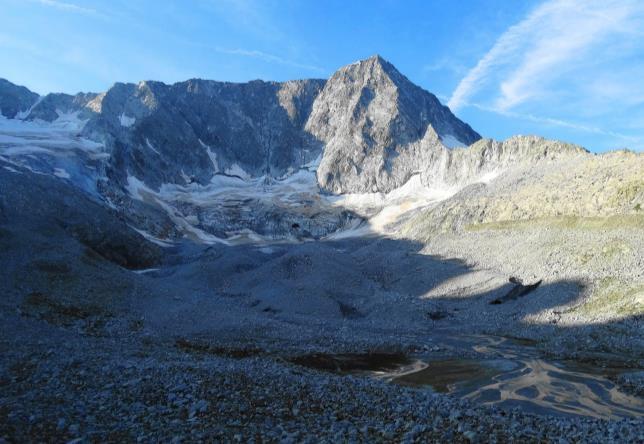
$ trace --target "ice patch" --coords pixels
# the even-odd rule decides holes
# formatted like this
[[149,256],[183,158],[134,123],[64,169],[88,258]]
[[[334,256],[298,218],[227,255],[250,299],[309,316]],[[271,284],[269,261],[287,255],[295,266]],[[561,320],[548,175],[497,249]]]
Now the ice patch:
[[129,226],[133,229],[147,240],[162,247],[170,247],[174,245],[173,243],[156,237],[152,235],[146,231],[142,230],[140,230],[132,226]]
[[304,168],[316,171],[319,166],[322,160],[322,151],[315,159],[302,166]]
[[219,168],[217,160],[217,154],[212,151],[210,146],[206,145],[201,139],[198,139],[199,142],[202,148],[206,149],[208,155],[211,162],[213,166],[214,173],[218,173],[220,171]]
[[[219,238],[191,225],[183,214],[170,204],[170,200],[168,194],[163,192],[163,186],[160,193],[158,193],[148,187],[141,181],[135,177],[128,175],[126,189],[132,198],[152,204],[155,204],[165,211],[176,227],[184,233],[184,236],[205,244],[212,244],[216,243],[229,244],[226,240]],[[174,185],[175,189],[179,187]],[[167,188],[169,186],[163,185]]]
[[245,171],[237,164],[236,163],[232,165],[232,166],[225,170],[225,174],[227,174],[231,176],[237,176],[246,181],[251,179],[251,176]]
[[136,270],[132,270],[134,273],[139,274],[145,274],[151,272],[157,271],[160,269],[158,268],[148,268],[150,269]]
[[478,178],[478,181],[486,184],[490,182],[500,175],[502,173],[499,171],[494,170],[496,171],[491,171],[484,174]]
[[35,103],[27,110],[25,111],[18,112],[15,118],[23,120],[29,116],[34,108],[39,104],[40,104],[44,97],[43,96],[39,96]]
[[126,127],[131,127],[136,122],[136,118],[132,117],[126,116],[124,112],[120,115],[119,119],[121,126]]
[[404,185],[387,193],[360,193],[335,196],[326,196],[325,198],[334,205],[349,209],[367,220],[366,224],[356,223],[347,229],[327,236],[327,239],[336,239],[377,234],[386,234],[390,232],[390,227],[404,214],[421,207],[428,206],[449,198],[458,191],[459,187],[428,187],[422,184],[420,174],[414,174]]
[[145,139],[147,147],[152,151],[158,155],[161,156],[161,153],[149,142],[148,138]]
[[448,135],[441,136],[441,141],[444,146],[451,149],[456,148],[460,148],[468,146],[459,140],[454,136],[450,134],[446,134]]
[[53,122],[35,121],[28,121],[0,118],[0,152],[6,155],[24,155],[41,153],[59,156],[73,155],[77,151],[83,151],[96,158],[109,157],[109,153],[104,153],[104,144],[78,137],[77,132],[87,121],[79,119],[77,113],[59,113],[59,118]]
[[77,111],[66,113],[59,110],[55,110],[58,115],[58,118],[50,124],[52,127],[57,128],[64,131],[75,132],[81,131],[89,119],[80,119],[79,116],[80,111]]
[[64,179],[70,179],[71,177],[69,173],[65,170],[61,168],[54,168],[54,173],[53,171],[54,176]]

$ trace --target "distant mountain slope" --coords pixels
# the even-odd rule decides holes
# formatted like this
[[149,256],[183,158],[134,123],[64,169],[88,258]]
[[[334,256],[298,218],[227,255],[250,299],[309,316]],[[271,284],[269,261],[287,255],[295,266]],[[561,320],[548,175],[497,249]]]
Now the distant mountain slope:
[[[346,226],[354,226],[360,218],[324,195],[372,195],[365,201],[385,201],[420,186],[446,197],[473,183],[486,182],[517,168],[590,155],[578,146],[532,137],[514,137],[502,143],[485,139],[453,115],[435,96],[415,85],[379,55],[341,68],[327,80],[234,83],[195,79],[168,85],[150,80],[132,84],[117,83],[104,93],[50,94],[43,97],[5,81],[0,82],[0,103],[5,114],[0,120],[0,159],[8,163],[5,169],[43,173],[71,183],[96,199],[122,212],[133,225],[161,239],[181,235],[212,243],[245,230],[272,237],[305,236],[319,238]],[[399,192],[413,178],[413,185]]]
[[0,79],[0,115],[12,119],[27,111],[35,104],[39,97],[39,95],[30,91],[27,87],[16,85],[4,79]]
[[227,174],[245,178],[265,176],[272,178],[283,177],[321,158],[322,164],[318,177],[321,188],[333,192],[389,191],[403,184],[410,176],[424,168],[416,159],[425,151],[440,151],[444,147],[467,146],[481,137],[457,118],[430,93],[412,83],[380,56],[375,57],[341,68],[328,80],[304,80],[279,83],[256,81],[242,84],[195,79],[170,85],[149,81],[136,84],[116,84],[104,93],[49,94],[41,98],[25,89],[5,82],[0,90],[0,103],[5,103],[6,117],[37,121],[53,122],[60,118],[79,119],[82,136],[104,144],[111,157],[106,169],[109,179],[124,187],[130,175],[156,190],[164,183],[183,185],[192,183],[207,184],[215,174]]
[[325,151],[318,174],[320,185],[328,191],[337,192],[391,191],[405,183],[413,173],[421,171],[423,166],[417,160],[421,151],[438,151],[444,146],[466,146],[480,139],[480,135],[454,116],[448,108],[442,105],[435,96],[412,83],[393,66],[378,55],[341,68],[327,82],[325,87],[316,100],[306,128],[314,135],[325,143]]
[[215,174],[237,175],[243,178],[264,176],[280,177],[299,168],[319,156],[322,147],[303,131],[303,123],[315,97],[325,82],[320,80],[306,80],[281,83],[257,81],[241,84],[200,80],[191,80],[168,86],[158,82],[142,82],[136,85],[117,84],[108,91],[102,99],[100,113],[88,122],[83,133],[90,138],[101,139],[112,148],[111,173],[117,181],[124,183],[128,175],[133,175],[155,189],[164,183],[188,184],[192,182],[207,184]]

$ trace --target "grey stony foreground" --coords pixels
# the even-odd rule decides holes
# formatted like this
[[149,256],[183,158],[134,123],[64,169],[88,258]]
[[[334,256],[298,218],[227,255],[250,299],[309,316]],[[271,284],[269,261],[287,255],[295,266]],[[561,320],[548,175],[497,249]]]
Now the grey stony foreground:
[[3,369],[0,434],[5,442],[45,441],[50,442],[200,442],[380,442],[642,442],[644,434],[643,420],[610,421],[587,419],[564,419],[482,407],[424,390],[408,389],[367,378],[332,376],[292,365],[275,356],[232,357],[184,350],[132,337],[116,341],[103,338],[77,337],[71,332],[51,332],[50,336],[24,343],[21,348],[9,347],[6,339],[2,343],[3,362],[11,364]]

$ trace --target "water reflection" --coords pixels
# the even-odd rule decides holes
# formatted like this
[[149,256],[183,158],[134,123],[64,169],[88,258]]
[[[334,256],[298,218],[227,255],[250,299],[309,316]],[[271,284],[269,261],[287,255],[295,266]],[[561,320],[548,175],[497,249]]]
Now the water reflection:
[[569,362],[549,362],[539,358],[534,350],[503,338],[477,337],[461,339],[466,346],[471,341],[471,348],[482,355],[482,359],[419,360],[411,367],[401,368],[394,372],[378,375],[397,383],[409,386],[428,386],[437,391],[446,392],[483,404],[495,404],[506,407],[518,407],[523,410],[543,414],[576,415],[604,418],[644,417],[644,399],[623,392],[606,377],[606,369],[586,363],[582,366]]

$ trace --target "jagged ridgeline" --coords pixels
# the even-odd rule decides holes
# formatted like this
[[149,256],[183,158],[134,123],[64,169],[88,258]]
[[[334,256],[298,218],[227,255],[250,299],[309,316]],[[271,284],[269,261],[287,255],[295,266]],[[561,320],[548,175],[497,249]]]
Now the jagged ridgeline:
[[[316,79],[281,82],[256,81],[236,83],[194,79],[169,85],[152,81],[129,84],[117,83],[104,93],[52,94],[42,96],[4,80],[0,82],[0,108],[4,141],[0,154],[14,165],[55,176],[124,211],[137,226],[165,239],[170,233],[191,233],[202,241],[210,235],[224,237],[244,229],[275,236],[288,235],[293,227],[302,227],[301,232],[317,238],[356,221],[354,216],[321,198],[320,194],[390,193],[417,178],[423,187],[457,189],[490,177],[514,164],[525,164],[585,153],[580,147],[533,137],[518,137],[502,143],[484,139],[468,125],[457,118],[434,95],[418,87],[378,55],[341,68],[327,80]],[[288,186],[288,198],[280,187],[280,199],[268,198],[271,184]],[[237,194],[216,195],[233,188]]]
[[71,113],[84,122],[78,134],[104,144],[111,155],[107,172],[110,179],[125,186],[128,176],[133,176],[155,190],[165,183],[186,184],[193,182],[205,185],[218,173],[244,178],[259,177],[281,178],[321,158],[317,178],[322,189],[333,193],[390,191],[404,184],[413,174],[421,173],[429,183],[435,178],[427,174],[442,174],[438,167],[461,169],[454,161],[470,164],[499,160],[510,155],[492,144],[475,159],[464,159],[462,154],[452,155],[445,149],[467,146],[481,139],[480,135],[458,118],[432,94],[415,85],[381,57],[376,56],[341,68],[327,80],[305,80],[282,82],[251,81],[243,84],[194,79],[170,85],[149,81],[132,84],[117,83],[105,93],[50,94],[43,97],[3,80],[0,84],[0,109],[6,118],[53,122]]

